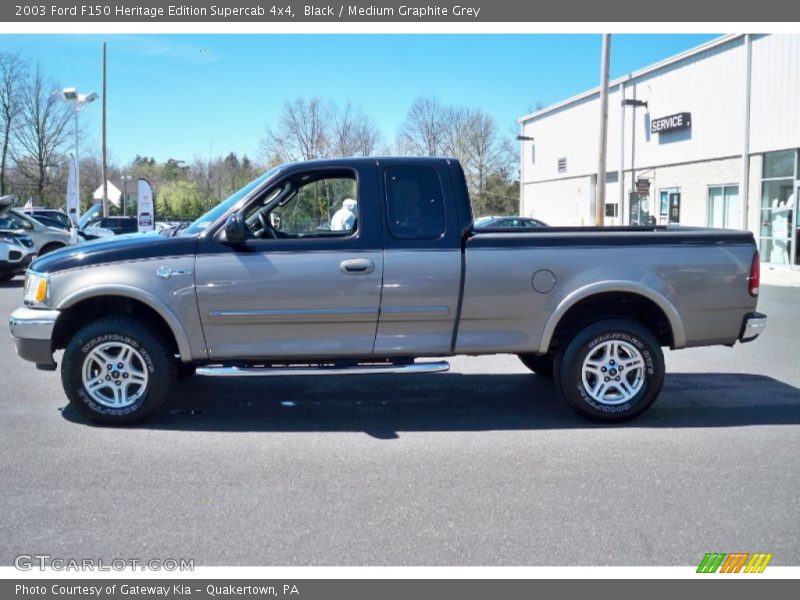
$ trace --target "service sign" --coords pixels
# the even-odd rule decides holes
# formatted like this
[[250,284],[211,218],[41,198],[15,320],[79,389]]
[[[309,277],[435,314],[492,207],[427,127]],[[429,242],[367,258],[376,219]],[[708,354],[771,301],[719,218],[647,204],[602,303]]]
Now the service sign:
[[683,112],[652,120],[651,123],[651,134],[664,133],[691,128],[691,113]]

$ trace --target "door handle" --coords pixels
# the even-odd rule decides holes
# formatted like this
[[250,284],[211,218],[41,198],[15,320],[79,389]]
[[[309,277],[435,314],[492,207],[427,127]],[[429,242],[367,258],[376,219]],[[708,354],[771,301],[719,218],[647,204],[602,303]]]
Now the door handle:
[[368,259],[348,259],[350,260],[345,260],[340,263],[340,270],[346,274],[366,274],[371,273],[374,269],[374,264],[372,260]]

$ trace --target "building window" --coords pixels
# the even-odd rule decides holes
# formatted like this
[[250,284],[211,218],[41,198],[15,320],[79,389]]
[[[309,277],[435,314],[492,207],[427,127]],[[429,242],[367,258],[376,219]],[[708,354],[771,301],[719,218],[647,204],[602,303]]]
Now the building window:
[[607,203],[605,206],[605,216],[609,218],[618,218],[618,213],[619,203]]
[[535,158],[536,154],[535,150],[535,146],[532,142],[530,146],[531,150],[531,164],[535,164],[536,160]]
[[567,169],[567,161],[566,157],[563,157],[558,159],[558,173],[561,174],[566,173]]
[[708,187],[707,214],[707,224],[709,227],[730,229],[739,227],[741,222],[741,207],[739,197],[739,189],[738,185],[721,185]]
[[777,151],[764,154],[764,160],[763,179],[787,177],[793,177],[795,154],[794,150]]
[[795,220],[795,214],[797,202],[798,153],[794,150],[764,153],[760,229],[760,249],[761,259],[765,262],[775,264],[797,264],[797,252],[794,261],[791,256],[795,229],[798,225]]

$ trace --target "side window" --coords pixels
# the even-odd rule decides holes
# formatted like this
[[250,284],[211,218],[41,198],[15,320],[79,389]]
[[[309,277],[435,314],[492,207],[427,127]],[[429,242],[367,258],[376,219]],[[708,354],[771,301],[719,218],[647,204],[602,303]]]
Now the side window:
[[31,224],[27,221],[16,217],[10,213],[6,213],[6,214],[0,217],[0,229],[32,229]]
[[385,173],[386,195],[389,230],[393,237],[404,240],[432,240],[440,238],[445,233],[445,215],[443,195],[440,181],[436,171],[428,167],[408,166],[389,167]]
[[281,184],[281,188],[267,194],[265,202],[252,207],[245,219],[254,236],[264,239],[284,239],[334,237],[345,237],[355,234],[358,229],[358,213],[357,181],[353,175],[336,175],[328,177],[314,177],[314,174],[309,174],[287,183]]

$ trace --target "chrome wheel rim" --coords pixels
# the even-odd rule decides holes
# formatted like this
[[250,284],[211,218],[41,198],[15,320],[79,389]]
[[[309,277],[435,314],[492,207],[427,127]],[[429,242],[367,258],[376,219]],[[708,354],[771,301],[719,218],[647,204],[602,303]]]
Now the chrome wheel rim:
[[149,377],[145,361],[140,353],[129,344],[118,342],[107,342],[95,347],[85,358],[82,371],[82,381],[84,388],[91,398],[99,404],[112,408],[123,408],[134,404],[146,391]]
[[606,405],[618,405],[630,401],[641,389],[644,383],[645,367],[644,359],[640,351],[633,345],[624,341],[612,340],[600,344],[590,351],[584,359],[582,367],[582,380],[585,391],[597,402]]

